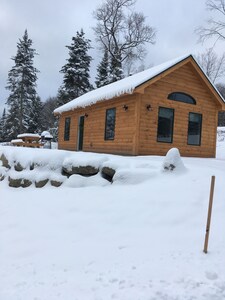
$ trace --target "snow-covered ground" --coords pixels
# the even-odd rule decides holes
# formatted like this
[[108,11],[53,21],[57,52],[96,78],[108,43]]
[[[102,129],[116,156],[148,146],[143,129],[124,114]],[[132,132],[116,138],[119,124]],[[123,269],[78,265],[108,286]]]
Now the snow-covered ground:
[[[87,178],[80,178],[78,174],[58,188],[53,187],[48,184],[43,188],[37,190],[33,185],[27,188],[10,188],[6,179],[0,182],[0,300],[106,300],[110,299],[131,300],[206,300],[225,300],[225,140],[221,134],[218,139],[217,159],[182,158],[184,167],[165,172],[161,170],[165,158],[156,156],[125,158],[104,155],[104,161],[110,160],[117,169],[116,177],[113,185],[105,181],[98,175]],[[209,253],[204,255],[203,250],[211,175],[216,175],[215,193],[209,244]],[[52,159],[57,150],[41,150],[51,151]],[[25,149],[29,151],[40,151],[41,149]],[[63,151],[60,159],[64,159]]]

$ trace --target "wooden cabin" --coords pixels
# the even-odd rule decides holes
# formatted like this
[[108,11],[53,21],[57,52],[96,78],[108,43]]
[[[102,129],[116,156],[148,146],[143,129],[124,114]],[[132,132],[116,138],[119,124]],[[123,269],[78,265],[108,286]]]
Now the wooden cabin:
[[222,97],[204,73],[193,57],[191,55],[173,60],[89,92],[56,109],[54,113],[59,116],[58,145],[59,149],[96,152],[129,155],[165,155],[170,148],[177,147],[182,156],[215,157],[216,149],[216,136],[218,117],[218,111],[225,110],[225,104]]

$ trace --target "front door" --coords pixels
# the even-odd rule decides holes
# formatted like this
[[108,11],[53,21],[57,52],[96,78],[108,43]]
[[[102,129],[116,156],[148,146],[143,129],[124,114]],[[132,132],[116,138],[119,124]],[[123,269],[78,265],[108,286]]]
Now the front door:
[[83,149],[83,143],[84,127],[84,116],[80,116],[79,118],[78,131],[78,151],[82,151]]

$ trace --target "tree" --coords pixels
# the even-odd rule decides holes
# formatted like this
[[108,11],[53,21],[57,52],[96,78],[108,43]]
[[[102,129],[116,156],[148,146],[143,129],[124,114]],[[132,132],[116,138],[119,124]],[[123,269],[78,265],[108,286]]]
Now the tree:
[[105,85],[109,84],[111,82],[110,77],[110,63],[107,49],[105,47],[104,51],[104,55],[101,62],[99,64],[97,68],[97,69],[96,82],[95,80],[96,85],[98,88]]
[[[20,133],[27,131],[33,125],[32,116],[34,108],[34,104],[37,100],[36,85],[37,78],[37,74],[38,70],[33,66],[33,61],[34,57],[37,53],[32,47],[32,40],[28,36],[27,29],[24,34],[17,44],[17,52],[16,56],[11,58],[15,64],[9,72],[8,75],[8,79],[6,88],[10,91],[9,97],[7,99],[7,104],[9,107],[7,121],[7,125],[10,130],[9,134],[11,138],[16,137]],[[32,127],[32,132],[34,132],[38,129],[36,127]]]
[[[223,111],[222,111],[218,113],[218,126],[225,126],[225,112]],[[225,85],[220,83],[216,85],[217,88],[224,100],[225,102]]]
[[214,83],[223,76],[224,76],[225,72],[225,52],[223,55],[219,56],[213,51],[213,48],[209,48],[203,53],[198,55],[197,58],[197,60],[202,68],[206,74],[211,80]]
[[216,43],[219,40],[225,40],[225,19],[224,21],[225,15],[225,0],[207,0],[206,3],[206,8],[210,11],[214,13],[218,16],[218,19],[211,17],[211,18],[207,20],[207,24],[206,26],[202,26],[196,29],[196,32],[199,36],[199,42],[203,42],[208,39],[214,38]]
[[6,121],[7,118],[6,111],[4,108],[2,116],[0,119],[0,142],[8,141],[7,140],[7,136]]
[[149,43],[153,44],[155,42],[156,30],[145,23],[145,17],[142,13],[134,12],[130,12],[136,1],[134,0],[107,0],[94,12],[94,16],[97,21],[97,25],[94,29],[96,36],[96,40],[100,43],[100,47],[108,50],[113,67],[117,69],[116,72],[118,77],[122,78],[122,68],[124,63],[131,60],[135,61],[144,57],[145,53],[144,43]]
[[85,93],[89,91],[93,88],[89,81],[90,75],[89,76],[90,63],[92,59],[88,54],[88,50],[91,48],[90,44],[90,40],[85,38],[85,34],[81,28],[81,31],[77,33],[75,37],[72,37],[72,42],[70,46],[66,46],[69,50],[69,57],[66,64],[62,68],[60,72],[64,74],[63,83],[59,90],[58,95],[60,105],[65,103],[80,96]]
[[53,113],[54,109],[58,108],[57,107],[58,98],[56,97],[50,97],[43,103],[42,108],[41,117],[42,129],[43,130],[48,130],[49,132],[49,129],[54,127],[55,125],[56,118]]

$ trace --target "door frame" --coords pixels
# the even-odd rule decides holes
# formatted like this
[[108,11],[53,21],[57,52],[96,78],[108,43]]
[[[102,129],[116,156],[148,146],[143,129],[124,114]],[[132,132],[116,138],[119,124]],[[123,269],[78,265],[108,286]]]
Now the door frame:
[[[78,127],[77,142],[77,151],[83,151],[83,147],[84,131],[84,123],[85,117],[84,115],[80,115],[78,119]],[[82,137],[81,139],[81,135],[82,133]],[[80,125],[83,124],[83,126]],[[81,121],[82,119],[82,123]]]

